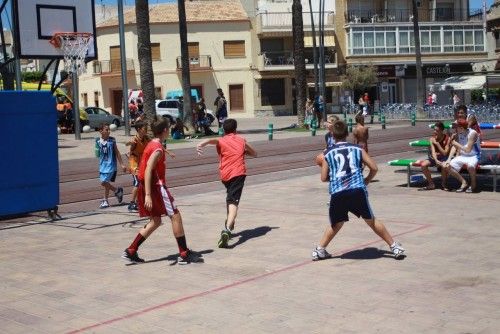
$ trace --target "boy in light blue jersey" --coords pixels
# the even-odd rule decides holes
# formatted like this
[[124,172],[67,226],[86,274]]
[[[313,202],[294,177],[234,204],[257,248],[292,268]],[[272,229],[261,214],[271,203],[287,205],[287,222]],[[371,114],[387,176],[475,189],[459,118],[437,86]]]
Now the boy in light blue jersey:
[[121,203],[123,199],[123,188],[120,187],[116,188],[110,183],[115,181],[117,170],[117,161],[119,162],[123,171],[127,171],[124,165],[114,137],[110,137],[110,129],[109,124],[105,124],[101,124],[99,129],[101,136],[100,138],[96,138],[95,145],[97,155],[98,153],[99,163],[99,175],[101,184],[104,188],[104,198],[100,204],[100,209],[108,208],[109,206],[108,198],[110,190],[113,191],[119,203]]
[[[325,259],[332,257],[325,249],[347,220],[349,211],[358,217],[361,216],[374,232],[384,240],[390,247],[396,259],[404,258],[404,250],[399,242],[395,242],[383,224],[376,221],[369,203],[366,186],[373,178],[377,172],[377,165],[365,151],[357,145],[345,142],[348,132],[345,122],[339,120],[333,123],[332,134],[336,143],[325,151],[321,169],[321,180],[329,183],[329,192],[331,196],[329,210],[330,226],[327,227],[319,244],[312,252],[313,261]],[[363,179],[362,162],[369,168],[369,174]]]

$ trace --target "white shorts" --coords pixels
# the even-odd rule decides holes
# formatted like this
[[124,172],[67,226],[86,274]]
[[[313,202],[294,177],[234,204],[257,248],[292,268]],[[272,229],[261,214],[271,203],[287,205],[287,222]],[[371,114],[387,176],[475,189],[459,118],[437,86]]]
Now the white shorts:
[[464,165],[467,167],[477,167],[478,162],[478,158],[475,156],[457,156],[450,161],[450,165],[454,170],[459,171],[461,170]]

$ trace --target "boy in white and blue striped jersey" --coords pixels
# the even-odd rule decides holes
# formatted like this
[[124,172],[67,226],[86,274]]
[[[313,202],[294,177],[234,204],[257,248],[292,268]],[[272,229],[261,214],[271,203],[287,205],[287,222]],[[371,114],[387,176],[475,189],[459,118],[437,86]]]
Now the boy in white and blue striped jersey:
[[[359,146],[345,142],[348,132],[345,122],[340,120],[333,123],[332,134],[336,143],[325,151],[321,169],[321,180],[329,183],[330,203],[329,212],[330,224],[326,229],[320,243],[312,252],[313,261],[325,259],[332,256],[325,249],[344,224],[348,219],[348,212],[352,213],[358,217],[362,217],[372,230],[388,244],[396,259],[404,258],[404,251],[400,243],[395,242],[383,224],[376,221],[370,206],[366,186],[374,177],[378,169],[376,164],[368,154]],[[362,162],[369,168],[369,173],[364,179],[362,171]]]

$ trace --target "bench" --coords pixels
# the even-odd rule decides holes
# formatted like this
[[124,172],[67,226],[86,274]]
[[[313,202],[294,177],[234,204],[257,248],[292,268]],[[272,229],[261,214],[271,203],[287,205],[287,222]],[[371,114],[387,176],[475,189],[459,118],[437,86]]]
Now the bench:
[[[493,192],[496,192],[498,179],[500,175],[500,142],[481,142],[481,156],[477,170],[479,172],[484,172],[492,177],[493,181]],[[416,159],[396,159],[388,162],[388,165],[393,166],[406,167],[407,179],[407,187],[411,187],[411,177],[412,175],[421,173],[421,162]],[[429,146],[429,140],[420,140],[416,141],[410,142],[410,146],[415,147],[424,147]],[[434,172],[439,170],[435,167],[431,167],[430,170]]]
[[[479,123],[479,125],[480,129],[500,129],[500,123]],[[449,121],[443,122],[445,129],[451,129],[453,124],[453,122]],[[435,124],[429,124],[429,128],[433,129]]]

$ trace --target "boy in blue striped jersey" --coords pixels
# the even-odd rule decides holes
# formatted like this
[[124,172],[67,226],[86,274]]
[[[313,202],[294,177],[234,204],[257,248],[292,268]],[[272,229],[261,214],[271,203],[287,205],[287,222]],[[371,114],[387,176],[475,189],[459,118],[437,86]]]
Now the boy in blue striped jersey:
[[[361,216],[374,232],[388,244],[396,259],[404,258],[404,251],[400,243],[395,242],[383,224],[376,221],[370,206],[366,186],[374,177],[378,169],[376,164],[366,152],[357,145],[345,142],[348,132],[345,122],[339,120],[333,123],[332,134],[336,143],[325,151],[321,169],[321,180],[329,183],[329,192],[331,196],[329,212],[330,224],[326,229],[320,243],[312,252],[313,261],[325,259],[332,256],[325,249],[347,220],[349,211],[358,217]],[[363,179],[362,162],[369,168],[369,174]]]

